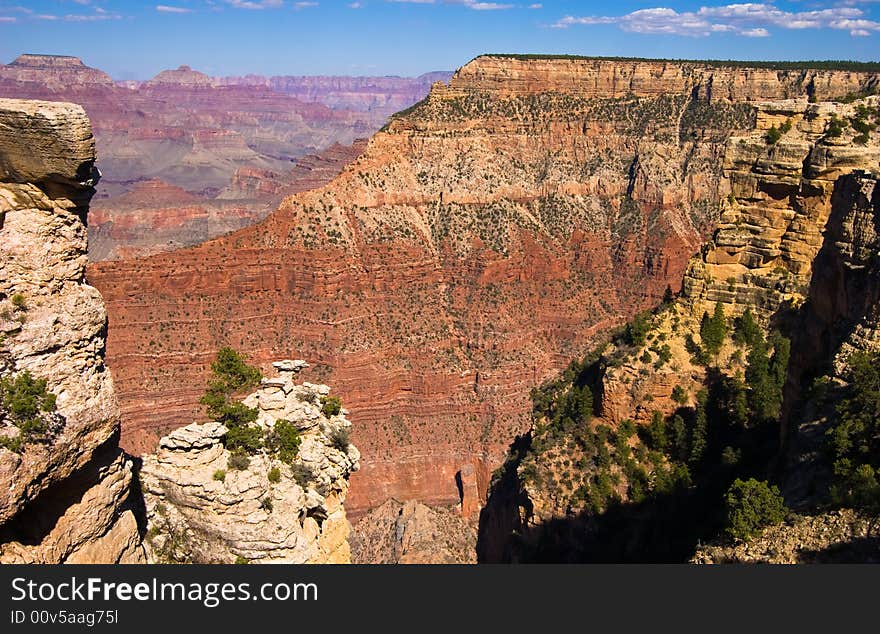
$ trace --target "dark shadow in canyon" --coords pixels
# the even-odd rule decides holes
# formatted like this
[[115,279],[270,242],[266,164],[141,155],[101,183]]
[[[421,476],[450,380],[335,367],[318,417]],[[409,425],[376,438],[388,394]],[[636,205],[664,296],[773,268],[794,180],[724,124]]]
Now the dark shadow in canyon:
[[[814,261],[807,302],[797,308],[786,302],[770,317],[770,328],[790,338],[792,343],[780,425],[770,424],[734,429],[724,419],[724,412],[708,410],[710,445],[707,455],[719,455],[724,445],[743,449],[742,461],[731,468],[710,460],[693,469],[693,485],[662,494],[655,493],[641,503],[614,503],[602,514],[583,512],[531,525],[532,505],[521,484],[516,469],[531,447],[530,433],[518,438],[511,446],[507,461],[498,474],[480,518],[478,556],[480,563],[519,562],[585,563],[638,562],[663,563],[688,561],[701,542],[719,539],[724,523],[723,495],[735,477],[755,477],[783,483],[787,501],[793,508],[804,508],[804,500],[813,507],[823,499],[822,473],[826,471],[824,447],[826,423],[821,424],[806,389],[814,378],[831,372],[831,361],[844,342],[880,301],[879,269],[873,247],[880,232],[880,187],[875,187],[871,199],[864,197],[866,173],[856,172],[837,179],[822,245]],[[818,552],[804,553],[804,561],[876,561],[877,538],[863,538]],[[708,369],[706,384],[713,402],[712,390],[724,390],[724,376],[716,369]],[[601,376],[593,372],[591,383],[595,395],[601,393]],[[572,383],[583,386],[584,373]],[[864,227],[873,222],[872,232]],[[816,420],[812,427],[803,423]]]
[[106,472],[121,455],[118,447],[119,435],[118,429],[113,435],[94,451],[89,462],[70,476],[53,484],[41,492],[0,528],[0,543],[19,542],[26,546],[38,546],[50,534],[64,514],[73,506],[79,503],[91,488],[101,483]]

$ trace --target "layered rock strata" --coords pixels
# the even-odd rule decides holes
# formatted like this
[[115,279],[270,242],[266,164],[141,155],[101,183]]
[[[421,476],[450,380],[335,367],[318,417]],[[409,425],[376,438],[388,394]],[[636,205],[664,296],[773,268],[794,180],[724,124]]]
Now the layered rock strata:
[[660,298],[670,283],[676,291],[686,264],[714,223],[729,191],[721,170],[729,139],[757,125],[756,101],[762,98],[824,96],[871,87],[875,74],[810,70],[799,73],[672,63],[537,60],[480,57],[457,72],[448,85],[437,84],[423,103],[398,117],[371,140],[364,154],[327,187],[290,198],[261,224],[200,247],[131,264],[103,264],[92,269],[90,278],[112,298],[110,352],[130,422],[124,441],[133,450],[150,449],[161,432],[190,418],[212,352],[227,342],[265,364],[290,349],[317,362],[312,370],[333,383],[356,414],[355,441],[369,459],[353,481],[350,509],[356,516],[392,497],[442,505],[462,503],[461,475],[473,472],[481,498],[511,439],[529,427],[529,390],[593,346],[594,338]]
[[[663,459],[647,461],[646,431],[657,413],[664,420],[697,407],[700,391],[713,385],[741,383],[750,363],[745,343],[728,336],[708,364],[701,356],[701,318],[721,305],[730,335],[735,319],[749,309],[765,337],[776,329],[791,340],[791,356],[785,371],[779,427],[772,426],[767,437],[752,430],[753,451],[764,452],[768,463],[751,467],[781,483],[787,505],[805,513],[826,502],[829,479],[825,434],[835,417],[834,400],[815,397],[812,381],[825,373],[838,388],[848,380],[848,357],[855,351],[880,351],[877,263],[880,157],[880,98],[869,98],[813,103],[805,99],[756,103],[756,129],[749,134],[730,138],[724,156],[720,220],[711,238],[687,265],[681,297],[646,318],[645,337],[636,344],[620,336],[589,359],[575,376],[592,390],[597,417],[588,422],[590,431],[604,425],[616,435],[626,420],[642,427],[636,438],[617,445],[612,456],[633,452],[652,483],[664,466]],[[601,512],[583,510],[586,501],[577,492],[597,467],[574,433],[548,434],[547,421],[540,420],[511,453],[493,493],[496,502],[482,520],[487,561],[516,557],[516,547],[508,538],[510,531],[553,539],[574,552],[601,523]],[[829,549],[847,550],[846,542],[869,537],[866,522],[845,511],[838,515],[793,518],[791,525],[769,530],[753,544],[705,548],[696,560],[777,561],[781,562],[833,560]],[[629,476],[613,468],[607,494],[631,505],[629,512],[647,524],[663,513],[646,502],[644,511],[630,496]],[[737,407],[722,401],[719,420],[708,418],[710,438]],[[803,536],[803,553],[793,546]],[[699,481],[690,488],[699,494]],[[865,542],[876,551],[876,542]]]

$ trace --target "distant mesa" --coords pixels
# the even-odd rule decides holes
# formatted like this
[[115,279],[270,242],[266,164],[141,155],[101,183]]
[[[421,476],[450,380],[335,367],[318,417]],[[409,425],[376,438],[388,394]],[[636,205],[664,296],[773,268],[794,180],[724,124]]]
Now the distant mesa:
[[0,64],[0,83],[9,81],[26,84],[36,84],[53,89],[61,89],[67,86],[92,86],[113,87],[113,80],[107,73],[87,66],[78,57],[59,55],[22,54],[9,64],[5,65]]
[[182,65],[174,70],[166,70],[161,72],[145,84],[147,87],[158,86],[177,85],[191,87],[213,87],[217,84],[214,79],[207,75],[198,71],[194,71],[189,65]]
[[13,61],[9,66],[35,68],[87,68],[80,58],[74,56],[58,55],[30,54],[22,54]]

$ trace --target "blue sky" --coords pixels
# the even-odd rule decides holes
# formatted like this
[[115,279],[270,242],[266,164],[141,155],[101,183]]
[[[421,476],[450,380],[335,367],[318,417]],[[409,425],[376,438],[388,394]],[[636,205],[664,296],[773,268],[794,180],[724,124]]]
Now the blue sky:
[[21,52],[72,54],[118,78],[148,78],[163,69],[185,64],[213,75],[251,74],[285,74],[414,75],[431,70],[454,69],[483,52],[557,53],[624,56],[733,59],[842,59],[877,60],[880,56],[880,0],[790,1],[742,4],[723,2],[604,2],[561,0],[502,0],[494,3],[471,0],[171,0],[144,2],[137,0],[0,0],[0,62],[9,62]]

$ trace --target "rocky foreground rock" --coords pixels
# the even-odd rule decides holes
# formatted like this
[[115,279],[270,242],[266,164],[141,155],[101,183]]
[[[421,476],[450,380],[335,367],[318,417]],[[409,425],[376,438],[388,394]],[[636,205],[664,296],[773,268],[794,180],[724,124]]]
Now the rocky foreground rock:
[[280,420],[291,422],[300,433],[301,442],[295,460],[286,462],[264,451],[249,457],[247,466],[236,468],[233,456],[222,444],[228,429],[218,422],[186,425],[161,439],[157,454],[144,456],[140,476],[148,518],[146,548],[151,562],[234,563],[349,563],[351,558],[348,540],[350,528],[343,504],[349,487],[348,476],[359,468],[360,452],[347,441],[350,424],[343,411],[329,416],[322,411],[321,397],[330,394],[327,385],[295,384],[294,377],[306,364],[301,361],[275,362],[278,378],[264,379],[259,389],[242,401],[259,412],[256,424],[262,431],[271,431]]
[[104,363],[106,315],[101,295],[84,281],[87,256],[85,217],[96,180],[94,140],[88,118],[80,105],[0,99],[0,378],[10,381],[27,373],[46,382],[46,390],[55,396],[55,409],[44,432],[26,436],[19,421],[0,404],[0,435],[6,444],[0,447],[0,563],[90,563],[141,562],[144,556],[134,515],[127,505],[131,489],[131,464],[118,447],[119,412],[111,376]]
[[767,528],[757,538],[736,544],[720,544],[700,546],[690,562],[698,564],[751,563],[783,564],[818,563],[880,563],[880,538],[877,534],[877,522],[848,509],[807,516],[794,516],[779,526]]

